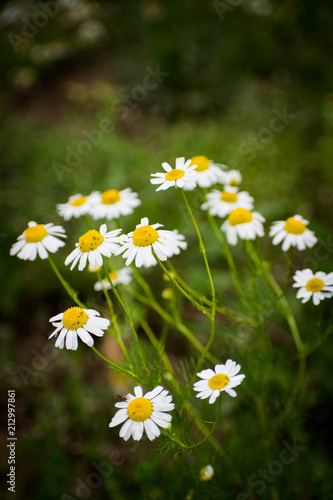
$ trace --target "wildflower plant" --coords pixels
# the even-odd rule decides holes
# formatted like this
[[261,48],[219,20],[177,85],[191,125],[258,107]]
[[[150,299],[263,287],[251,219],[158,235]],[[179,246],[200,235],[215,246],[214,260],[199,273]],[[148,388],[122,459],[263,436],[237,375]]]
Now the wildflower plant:
[[[150,184],[159,185],[153,195],[163,197],[163,205],[167,206],[170,194],[178,196],[178,202],[187,214],[186,238],[177,227],[163,228],[163,214],[155,214],[153,223],[146,217],[144,204],[130,187],[122,189],[118,186],[88,195],[77,194],[70,197],[67,203],[58,205],[58,213],[66,220],[82,217],[88,227],[75,244],[70,241],[68,251],[63,253],[64,264],[74,272],[89,269],[93,272],[91,293],[102,294],[108,314],[86,306],[92,299],[82,301],[49,255],[60,250],[64,245],[65,230],[60,226],[31,222],[9,252],[24,260],[47,259],[69,297],[67,310],[52,317],[50,321],[55,328],[49,338],[55,338],[55,347],[70,350],[89,348],[115,372],[123,374],[131,380],[126,394],[115,404],[117,411],[110,409],[110,439],[116,439],[115,427],[120,425],[119,437],[125,440],[141,440],[145,435],[165,452],[171,451],[175,454],[189,453],[202,446],[210,447],[217,462],[219,455],[228,467],[228,460],[218,438],[220,432],[238,432],[233,428],[223,431],[226,404],[230,415],[242,405],[253,406],[262,427],[267,426],[264,405],[253,386],[262,384],[262,378],[272,377],[272,385],[277,383],[273,375],[259,373],[261,357],[272,341],[265,335],[266,319],[270,314],[278,315],[283,321],[290,340],[291,358],[297,366],[294,385],[286,395],[283,388],[275,388],[281,395],[281,407],[272,433],[279,429],[298,399],[305,384],[305,359],[314,347],[304,342],[286,293],[305,302],[312,300],[314,305],[333,297],[333,277],[321,271],[314,273],[309,269],[295,271],[293,286],[289,283],[291,275],[290,252],[286,261],[285,284],[272,273],[270,264],[261,257],[260,243],[264,239],[266,218],[254,208],[254,198],[246,191],[239,191],[238,185],[242,179],[241,174],[203,156],[195,156],[191,159],[177,158],[173,169],[167,162],[162,163],[164,172],[151,174]],[[294,246],[300,251],[307,251],[317,243],[314,233],[305,227],[309,223],[298,214],[283,221],[274,222],[269,232],[274,246],[283,241],[282,252]],[[185,339],[188,355],[177,362],[170,356],[168,338],[170,330]],[[187,261],[191,266],[193,252],[198,254],[206,278],[198,290],[191,282]],[[122,360],[116,362],[103,354],[103,339],[111,334],[122,350]],[[197,470],[200,481],[214,480],[215,462]],[[230,269],[232,306],[225,290],[226,284],[217,272],[220,268]],[[260,347],[260,355],[250,360],[248,354],[256,342]],[[195,211],[191,201],[194,189],[202,201]],[[125,216],[132,214],[139,222],[135,228],[129,226]],[[158,329],[150,321],[151,312],[158,317],[161,325]],[[232,346],[229,340],[230,330],[238,342]],[[179,270],[177,256],[183,256],[184,266]],[[209,256],[214,240],[214,264]],[[194,326],[199,322],[203,329],[202,336]],[[267,304],[272,304],[273,312],[268,313]],[[283,371],[283,364],[271,368]],[[207,233],[210,244],[207,250]]]

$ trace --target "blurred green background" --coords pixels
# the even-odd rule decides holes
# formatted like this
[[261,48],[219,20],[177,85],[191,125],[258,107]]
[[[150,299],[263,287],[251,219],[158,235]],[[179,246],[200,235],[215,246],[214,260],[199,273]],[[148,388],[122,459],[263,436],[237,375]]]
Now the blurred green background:
[[[192,248],[173,260],[194,288],[207,292],[207,284],[192,228],[175,191],[156,193],[149,182],[149,174],[160,170],[163,160],[173,164],[176,157],[202,155],[243,172],[243,188],[256,198],[256,207],[270,223],[298,213],[308,219],[320,242],[315,250],[295,254],[294,267],[333,272],[332,209],[333,196],[332,141],[333,110],[332,1],[289,0],[163,1],[22,1],[3,2],[0,14],[1,94],[1,199],[2,224],[0,238],[2,256],[1,397],[5,409],[8,388],[17,390],[17,499],[33,500],[82,498],[101,499],[231,499],[243,492],[232,480],[231,470],[206,446],[193,456],[163,458],[150,442],[124,444],[107,425],[114,413],[114,394],[131,390],[133,383],[114,375],[82,344],[76,353],[58,351],[47,338],[51,331],[48,319],[71,305],[45,261],[24,262],[8,256],[10,247],[29,221],[63,223],[55,211],[56,203],[64,203],[71,194],[130,187],[139,194],[143,206],[120,222],[126,233],[144,216],[184,233]],[[307,346],[319,346],[308,359],[306,391],[277,439],[270,440],[270,430],[258,428],[246,387],[237,400],[226,401],[220,437],[243,481],[279,455],[285,441],[297,440],[306,450],[258,495],[253,487],[253,498],[294,498],[326,500],[332,496],[332,448],[328,445],[332,432],[331,322],[329,300],[316,308],[311,304],[301,305],[291,288],[288,293]],[[221,359],[237,358],[250,381],[260,379],[263,370],[272,381],[263,410],[273,418],[276,407],[282,408],[285,395],[279,386],[287,390],[296,368],[287,366],[288,380],[281,369],[275,379],[271,373],[293,355],[293,347],[286,338],[285,326],[278,314],[264,314],[271,298],[259,290],[253,312],[259,317],[270,348],[260,354],[248,341],[249,331],[221,320],[215,351]],[[83,299],[103,312],[105,305],[102,297],[93,292],[94,275],[66,270],[62,263],[85,228],[80,221],[65,223],[69,243],[54,258]],[[224,301],[233,308],[237,305],[226,264],[200,209],[201,194],[190,196],[205,238],[216,284],[225,287]],[[285,273],[285,256],[265,238],[261,244],[263,257],[273,261],[273,272],[279,277]],[[192,352],[173,330],[167,346],[175,364]],[[207,325],[184,306],[185,319],[203,343],[207,338]],[[214,463],[215,477],[210,483],[199,483],[198,470],[208,463]],[[1,498],[13,498],[6,485],[7,453],[0,458],[4,489]],[[249,274],[240,245],[233,251],[245,280]],[[100,348],[117,358],[117,347],[105,341]],[[96,463],[105,462],[104,477],[96,475]],[[150,324],[158,331],[159,319],[149,315]],[[4,410],[2,437],[6,439],[6,414]],[[144,273],[153,283],[154,271]],[[157,291],[160,295],[164,283],[157,283]]]

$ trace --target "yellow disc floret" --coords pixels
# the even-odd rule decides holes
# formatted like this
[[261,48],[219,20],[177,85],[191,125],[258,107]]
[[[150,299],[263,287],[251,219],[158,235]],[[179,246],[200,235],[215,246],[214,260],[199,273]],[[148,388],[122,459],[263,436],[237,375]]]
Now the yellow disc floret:
[[24,235],[26,242],[31,243],[36,243],[44,239],[47,235],[47,231],[43,225],[40,224],[27,228]]
[[66,329],[71,330],[77,330],[77,329],[82,327],[86,324],[88,320],[88,316],[87,313],[81,308],[76,306],[68,309],[64,312],[62,320],[63,325]]
[[151,416],[153,409],[153,405],[149,399],[143,397],[139,397],[131,401],[128,405],[127,409],[128,417],[132,420],[137,422],[141,422],[147,420]]
[[322,279],[318,278],[312,278],[307,282],[305,286],[306,290],[313,293],[318,292],[322,290],[324,286],[324,282]]
[[293,218],[294,217],[289,217],[291,218],[288,218],[284,226],[284,230],[289,233],[291,234],[298,235],[303,234],[306,229],[306,225],[302,222]]
[[114,204],[120,201],[120,198],[119,191],[115,189],[111,189],[102,193],[102,197],[101,201],[103,205],[104,204],[109,205]]
[[233,203],[237,202],[237,194],[235,193],[230,192],[226,191],[222,191],[221,194],[221,198],[220,196],[221,201],[223,201],[229,203]]
[[225,387],[226,387],[230,380],[228,376],[224,374],[216,374],[218,375],[214,375],[208,382],[208,386],[212,389],[215,390],[219,390],[224,388]]
[[118,273],[114,271],[113,271],[109,273],[110,280],[113,282],[114,280],[118,278]]
[[149,246],[156,242],[158,238],[158,232],[152,227],[148,225],[147,225],[136,228],[133,234],[133,245],[141,247],[145,246]]
[[166,180],[171,181],[175,181],[183,177],[185,172],[183,170],[179,169],[173,169],[166,173],[165,178]]
[[197,165],[197,168],[196,166],[195,171],[200,172],[204,172],[202,171],[208,170],[209,166],[209,161],[207,157],[203,156],[196,156],[191,159],[191,166],[193,165]]
[[251,222],[253,218],[251,213],[249,210],[242,208],[237,208],[231,212],[228,217],[229,224],[232,226],[235,226],[239,224],[247,223]]
[[103,243],[104,239],[104,237],[97,231],[93,229],[94,230],[90,230],[83,235],[79,238],[79,246],[81,251],[84,252],[88,252],[96,249]]
[[84,205],[86,202],[86,196],[80,196],[73,200],[70,204],[74,207],[76,207]]

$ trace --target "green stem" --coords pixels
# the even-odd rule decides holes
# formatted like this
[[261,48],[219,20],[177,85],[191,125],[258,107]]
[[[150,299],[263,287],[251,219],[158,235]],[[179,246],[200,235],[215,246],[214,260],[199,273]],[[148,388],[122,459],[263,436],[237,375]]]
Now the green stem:
[[126,374],[128,376],[132,378],[141,384],[144,385],[144,381],[143,381],[139,378],[132,372],[114,363],[101,354],[94,346],[89,347],[102,359],[115,370],[119,371]]
[[215,296],[215,290],[211,273],[210,268],[207,257],[205,248],[200,231],[195,219],[191,208],[183,189],[181,189],[181,192],[189,213],[197,235],[199,242],[200,250],[203,255],[205,265],[210,285],[211,290],[212,302],[212,307],[211,314],[214,318],[215,312],[216,303]]
[[215,234],[221,246],[228,263],[231,272],[232,278],[236,292],[245,310],[249,310],[249,305],[246,299],[243,291],[240,284],[236,267],[234,260],[224,236],[218,227],[215,218],[207,210],[208,219]]
[[78,299],[77,294],[72,288],[66,280],[64,279],[50,255],[48,255],[48,259],[52,268],[54,271],[56,275],[68,294],[77,305],[82,308],[85,308],[85,305]]
[[271,273],[268,267],[268,263],[262,262],[260,258],[254,249],[250,241],[245,241],[245,246],[259,273],[263,275],[266,281],[272,288],[275,292],[277,296],[278,301],[280,305],[280,310],[283,315],[287,321],[296,346],[299,352],[303,354],[304,347],[295,319],[292,313],[288,302],[284,295],[283,291]]
[[205,437],[200,441],[197,443],[192,444],[194,445],[187,445],[183,443],[179,440],[169,434],[168,436],[170,440],[179,446],[180,446],[184,449],[190,449],[195,448],[201,445],[205,442],[211,437],[215,430],[217,426],[220,417],[221,409],[221,403],[222,399],[220,396],[218,399],[218,406],[216,419],[213,426],[211,430],[205,433]]
[[[190,294],[198,300],[200,300],[204,303],[211,307],[213,302],[206,297],[201,295],[190,287],[180,276],[170,261],[168,259],[167,264],[169,269],[173,274],[176,281]],[[216,305],[216,311],[222,314],[229,319],[235,322],[244,323],[244,322],[249,323],[254,323],[254,321],[250,318],[245,317],[241,316],[237,312],[225,307]]]
[[98,277],[105,297],[110,311],[110,315],[112,323],[114,326],[116,335],[116,339],[118,342],[121,348],[127,362],[129,363],[129,358],[128,354],[127,349],[121,337],[121,333],[119,327],[118,322],[111,299],[108,293],[108,292],[104,286],[100,271],[98,271],[97,274]]
[[205,307],[201,305],[195,300],[193,296],[189,295],[179,284],[177,280],[173,277],[159,259],[154,251],[152,251],[154,256],[162,270],[179,291],[192,303],[195,307],[206,315],[209,314],[206,307]]
[[[144,304],[153,309],[168,323],[172,325],[186,337],[195,348],[201,353],[204,351],[204,346],[199,342],[188,328],[184,324],[179,321],[175,320],[168,312],[163,309],[153,296],[149,295],[148,299],[128,285],[126,288],[128,292],[135,298]],[[214,356],[208,352],[206,354],[207,359],[214,363],[219,363],[219,360]],[[147,284],[148,288],[150,286]]]
[[127,305],[112,282],[112,281],[106,267],[104,263],[103,264],[103,268],[106,278],[109,282],[112,290],[117,298],[124,311],[129,323],[134,336],[137,343],[139,343],[139,341],[137,333],[132,319],[129,311]]
[[284,284],[283,289],[283,293],[285,293],[288,287],[290,279],[290,277],[292,269],[292,264],[294,249],[294,247],[291,247],[288,252],[287,255],[287,264],[286,275]]

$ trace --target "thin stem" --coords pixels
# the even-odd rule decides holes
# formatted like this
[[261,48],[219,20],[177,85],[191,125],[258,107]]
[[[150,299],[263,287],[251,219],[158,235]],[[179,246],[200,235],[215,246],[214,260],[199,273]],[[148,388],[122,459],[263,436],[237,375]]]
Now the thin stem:
[[211,313],[213,317],[215,314],[215,290],[210,269],[206,253],[206,250],[202,238],[200,231],[195,219],[191,208],[183,189],[181,189],[181,192],[189,213],[197,235],[199,241],[200,251],[202,252],[207,273],[209,280],[211,290],[212,300],[212,309]]
[[112,290],[117,298],[123,309],[127,318],[134,336],[137,343],[139,343],[139,341],[137,333],[132,319],[129,311],[127,305],[112,282],[112,281],[104,263],[103,264],[103,268],[106,278],[109,282]]
[[285,293],[288,287],[290,279],[292,268],[292,264],[294,249],[294,247],[291,247],[288,252],[287,255],[287,264],[286,275],[284,284],[283,289],[283,293]]
[[248,310],[249,309],[249,305],[246,299],[243,291],[240,284],[236,267],[234,260],[224,236],[218,227],[215,218],[207,210],[207,216],[213,230],[221,246],[228,263],[231,273],[235,289],[238,296],[244,308]]
[[254,249],[250,241],[245,241],[245,246],[259,273],[263,275],[265,279],[275,292],[277,296],[278,301],[280,304],[280,310],[286,319],[288,323],[291,332],[296,346],[299,352],[303,354],[304,348],[296,322],[291,310],[288,302],[284,295],[283,291],[271,273],[268,267],[268,264],[262,261]]
[[97,274],[106,300],[110,311],[110,315],[112,323],[114,326],[116,335],[116,339],[118,342],[121,348],[127,362],[129,363],[129,357],[126,346],[125,345],[121,337],[121,333],[119,328],[117,316],[116,316],[112,302],[107,290],[104,286],[100,271],[98,271]]
[[[177,330],[181,332],[201,354],[204,350],[204,346],[199,342],[188,328],[182,323],[178,320],[175,320],[168,312],[163,309],[153,296],[149,296],[149,298],[147,298],[129,286],[126,287],[128,292],[135,298],[144,304],[153,309],[169,324],[173,325]],[[219,360],[214,356],[211,353],[207,352],[205,357],[214,363],[219,363]],[[147,284],[148,288],[150,286]]]
[[211,437],[215,430],[217,426],[220,417],[221,409],[221,405],[222,397],[218,398],[218,406],[216,419],[211,430],[206,433],[205,432],[205,437],[200,441],[191,445],[187,445],[183,443],[169,434],[168,436],[171,441],[185,449],[190,449],[195,448],[201,445],[205,442]]
[[101,354],[94,346],[90,346],[90,347],[95,353],[115,370],[120,371],[124,373],[130,377],[138,381],[139,383],[144,385],[144,381],[143,381],[139,378],[132,372],[114,363]]
[[56,275],[68,294],[77,305],[82,308],[85,308],[85,305],[78,299],[77,294],[69,284],[63,277],[60,272],[50,255],[48,255],[48,259],[52,268],[54,271]]
[[[181,277],[177,272],[172,264],[168,259],[167,264],[169,269],[173,274],[176,281],[178,281],[181,286],[189,293],[193,295],[196,299],[201,301],[211,307],[212,307],[212,301],[205,296],[201,295],[190,287]],[[251,323],[255,322],[250,318],[239,316],[239,313],[230,309],[216,304],[216,311],[222,314],[229,319],[235,322],[244,323],[244,322]]]
[[182,294],[192,303],[195,307],[206,315],[209,314],[206,307],[202,306],[180,286],[178,282],[169,272],[157,256],[155,252],[153,250],[153,254],[158,263],[162,270],[167,276],[169,279]]

